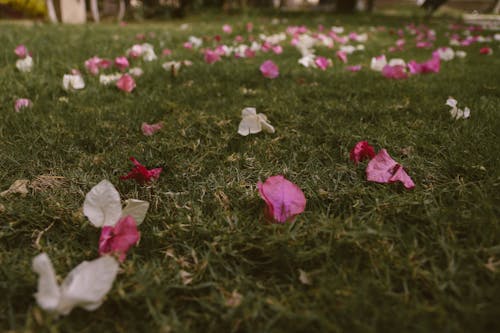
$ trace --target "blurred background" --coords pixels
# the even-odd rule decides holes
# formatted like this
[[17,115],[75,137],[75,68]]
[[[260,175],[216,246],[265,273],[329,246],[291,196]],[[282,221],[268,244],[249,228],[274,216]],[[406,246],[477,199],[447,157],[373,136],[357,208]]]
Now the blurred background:
[[79,17],[84,16],[85,21],[119,20],[138,21],[149,19],[169,19],[178,18],[208,10],[220,11],[229,14],[236,14],[251,10],[296,11],[349,12],[370,12],[390,9],[415,8],[420,7],[423,13],[428,16],[433,15],[439,10],[440,12],[455,11],[472,14],[498,14],[500,7],[500,0],[359,0],[0,0],[0,19],[46,19],[54,22],[62,20],[61,10],[79,12]]

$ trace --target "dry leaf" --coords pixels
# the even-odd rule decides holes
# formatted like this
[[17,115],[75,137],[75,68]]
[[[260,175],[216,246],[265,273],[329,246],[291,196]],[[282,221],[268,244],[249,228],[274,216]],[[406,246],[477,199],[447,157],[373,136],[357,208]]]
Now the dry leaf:
[[309,275],[309,274],[304,271],[300,269],[299,270],[299,279],[301,283],[307,285],[311,285],[312,283],[311,279]]
[[230,296],[230,297],[226,299],[225,305],[228,307],[234,308],[238,307],[241,303],[243,299],[243,295],[239,294],[235,289]]
[[27,186],[29,182],[29,180],[23,179],[19,179],[21,180],[16,180],[9,188],[9,189],[0,193],[0,197],[4,197],[10,194],[21,194],[19,195],[24,196],[29,193],[28,192]]
[[41,175],[37,177],[30,183],[30,186],[33,190],[38,191],[43,191],[48,189],[60,187],[64,184],[66,180],[64,177],[60,176],[45,175]]
[[5,206],[2,204],[0,204],[0,214],[4,212],[5,210]]
[[494,257],[490,257],[488,260],[488,261],[484,266],[489,270],[494,273],[497,272],[497,267],[499,267],[500,265],[500,260],[495,262],[495,258]]
[[179,273],[180,276],[184,285],[187,285],[191,283],[193,279],[192,274],[186,271],[182,270]]

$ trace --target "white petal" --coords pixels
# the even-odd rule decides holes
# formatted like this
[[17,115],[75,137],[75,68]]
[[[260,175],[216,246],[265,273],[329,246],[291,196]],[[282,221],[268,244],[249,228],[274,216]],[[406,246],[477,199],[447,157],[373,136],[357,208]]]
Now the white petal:
[[466,108],[465,106],[463,114],[463,118],[466,119],[470,117],[470,110],[467,106]]
[[248,134],[252,134],[259,133],[262,129],[261,123],[258,116],[249,116],[242,119],[239,125],[238,132],[239,134],[243,136],[247,136]]
[[457,112],[456,119],[460,119],[464,117],[464,111],[462,109],[458,109]]
[[57,310],[62,314],[68,314],[75,306],[80,306],[89,311],[97,309],[102,303],[105,296],[110,290],[118,272],[119,264],[112,256],[104,256],[92,261],[84,261],[72,270],[66,278],[61,286],[61,302]]
[[103,180],[91,189],[91,191],[87,194],[84,202],[83,211],[92,224],[97,227],[108,226],[114,226],[118,221],[122,212],[119,194],[113,185],[107,180]]
[[457,118],[458,113],[458,109],[455,107],[451,109],[450,112],[450,113],[453,118]]
[[267,122],[267,116],[261,113],[262,114],[258,114],[259,119],[262,127],[262,130],[269,133],[274,133],[275,131],[274,127]]
[[457,105],[457,100],[453,99],[455,98],[449,97],[447,100],[445,105],[447,105],[453,108],[455,108]]
[[135,199],[130,199],[125,201],[126,205],[122,213],[122,217],[125,217],[129,215],[133,217],[137,225],[141,224],[145,218],[147,212],[149,207],[149,202]]
[[389,66],[401,66],[406,67],[406,62],[402,59],[398,58],[394,58],[389,61]]
[[85,86],[84,80],[83,80],[82,76],[78,75],[72,75],[71,78],[71,87],[76,90],[79,90],[84,88]]
[[38,291],[34,295],[39,306],[45,310],[52,311],[57,308],[60,300],[60,289],[57,283],[52,263],[51,263],[50,259],[46,253],[41,253],[34,258],[32,263],[33,269],[39,275],[38,284]]
[[254,116],[258,113],[256,113],[256,108],[252,107],[248,107],[243,109],[241,114],[243,118],[247,117],[248,116]]
[[71,77],[73,75],[65,74],[63,77],[62,85],[64,90],[68,91],[70,87]]

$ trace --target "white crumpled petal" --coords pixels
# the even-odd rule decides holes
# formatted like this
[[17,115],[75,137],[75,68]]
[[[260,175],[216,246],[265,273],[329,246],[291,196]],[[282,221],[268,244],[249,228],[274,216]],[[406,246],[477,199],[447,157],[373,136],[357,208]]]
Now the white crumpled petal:
[[391,59],[388,64],[390,66],[401,66],[406,67],[406,63],[403,59],[399,58],[393,58],[395,59]]
[[383,68],[387,65],[387,61],[385,55],[384,55],[377,57],[373,57],[371,60],[371,64],[370,66],[372,70],[377,71],[382,71]]
[[465,107],[463,111],[463,117],[464,119],[468,119],[470,116],[470,109],[467,107]]
[[50,259],[46,253],[42,253],[33,258],[33,270],[39,275],[38,284],[38,291],[34,295],[39,306],[43,309],[49,311],[55,311],[58,306],[60,298],[60,289],[57,283],[56,276]]
[[122,218],[128,216],[132,216],[135,221],[137,225],[141,224],[145,218],[147,212],[149,207],[149,202],[135,199],[129,199],[125,201],[126,205],[122,212]]
[[445,105],[447,105],[453,108],[457,107],[457,100],[451,97],[450,96],[447,100]]
[[108,226],[114,226],[118,221],[122,214],[120,198],[119,194],[113,185],[108,180],[104,180],[92,188],[90,192],[86,195],[83,207],[83,211],[92,224],[97,227]]
[[85,88],[85,84],[83,79],[81,75],[79,75],[65,74],[63,77],[63,81],[62,86],[63,84],[63,89],[67,91],[71,89],[75,90],[79,90]]
[[242,119],[239,125],[238,132],[240,135],[245,136],[258,133],[263,130],[266,132],[273,133],[275,132],[274,127],[270,125],[267,121],[267,117],[263,114],[257,114],[256,109],[248,107],[242,110]]
[[112,256],[104,256],[92,261],[84,261],[72,270],[68,275],[60,287],[57,284],[55,275],[52,264],[47,254],[43,253],[34,258],[33,263],[33,270],[39,274],[38,291],[35,295],[38,304],[45,310],[64,315],[69,314],[73,308],[79,306],[89,311],[97,309],[102,303],[105,296],[110,290],[118,272],[119,264]]
[[31,72],[31,71],[33,67],[33,61],[32,57],[28,55],[24,59],[20,59],[16,61],[16,67],[19,71],[24,72]]
[[119,80],[122,75],[121,73],[116,73],[114,74],[110,74],[108,75],[102,74],[99,76],[99,80],[100,84],[104,85],[108,85],[114,83]]
[[310,67],[314,67],[315,63],[314,62],[315,56],[312,54],[310,54],[303,57],[298,60],[298,63],[307,68]]

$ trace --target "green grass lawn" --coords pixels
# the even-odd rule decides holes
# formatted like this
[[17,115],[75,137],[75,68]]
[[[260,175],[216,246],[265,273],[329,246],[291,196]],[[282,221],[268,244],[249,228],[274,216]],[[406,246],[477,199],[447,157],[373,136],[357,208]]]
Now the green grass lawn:
[[[401,29],[413,18],[289,14],[285,23],[271,24],[272,16],[235,17],[194,17],[182,22],[77,27],[41,25],[26,27],[0,23],[0,192],[6,189],[17,179],[35,180],[40,174],[65,177],[61,183],[31,190],[27,196],[0,197],[0,330],[19,332],[303,332],[348,331],[493,332],[499,329],[500,297],[500,141],[500,63],[498,42],[489,43],[495,53],[491,56],[479,55],[480,43],[464,48],[469,56],[442,63],[441,72],[394,82],[369,69],[370,58],[384,52],[398,37],[368,29],[373,25]],[[78,263],[98,257],[99,230],[90,224],[80,211],[86,193],[103,178],[112,181],[123,199],[138,198],[152,203],[145,221],[140,227],[141,243],[131,249],[104,304],[93,313],[77,308],[69,316],[56,318],[40,309],[34,299],[38,277],[31,269],[31,258],[44,251],[50,256],[61,279]],[[299,53],[285,41],[283,55],[259,54],[253,59],[226,59],[212,65],[205,64],[202,55],[181,47],[188,37],[221,34],[222,23],[232,23],[236,33],[245,34],[244,24],[252,20],[256,34],[284,31],[288,25],[342,25],[349,31],[370,32],[365,51],[350,56],[349,64],[364,64],[362,72],[350,73],[338,62],[325,72],[298,66]],[[145,74],[136,80],[137,88],[130,94],[99,84],[98,79],[85,73],[83,62],[94,55],[114,59],[135,43],[137,33],[144,33],[159,55],[163,47],[173,49],[172,59],[194,61],[174,78],[160,66],[166,59],[140,64]],[[255,183],[280,173],[303,189],[308,200],[306,210],[293,224],[267,224]],[[360,140],[367,140],[378,150],[385,147],[395,160],[401,162],[417,186],[408,192],[398,184],[367,183],[363,163],[357,167],[349,159],[349,150]],[[251,106],[266,114],[277,132],[240,137],[237,132],[241,109]],[[163,167],[163,174],[151,187],[118,180],[131,169],[130,155],[150,168]],[[14,48],[23,42],[33,52],[34,72],[23,74],[16,71]],[[77,67],[84,73],[85,90],[67,93],[61,87],[62,75]],[[470,120],[453,121],[444,103],[449,95],[472,110]],[[429,23],[438,35],[435,47],[448,45],[448,20],[444,18]],[[280,66],[280,77],[274,80],[264,79],[258,69],[269,58]],[[429,59],[432,50],[422,50],[409,46],[406,51],[386,56],[422,60]],[[141,134],[140,123],[164,121],[165,127],[151,138]],[[23,97],[33,100],[33,108],[14,113],[14,100]],[[318,53],[335,59],[335,51],[318,47]],[[193,274],[191,283],[182,283],[181,270]],[[299,279],[301,269],[311,282]],[[188,30],[178,29],[185,22],[190,23]]]

